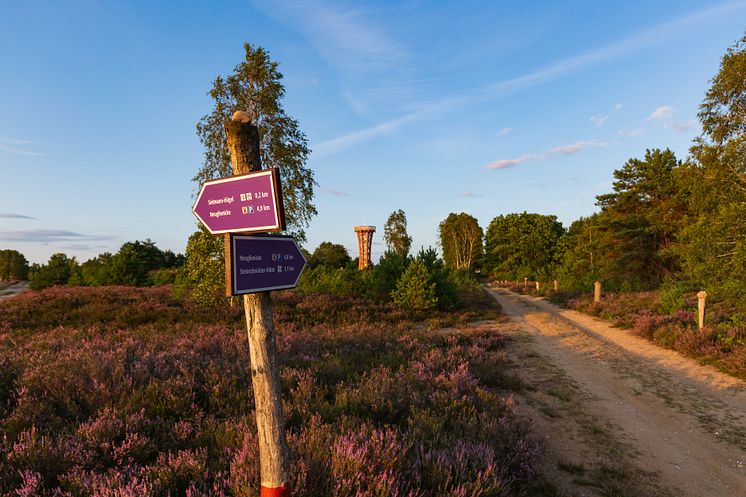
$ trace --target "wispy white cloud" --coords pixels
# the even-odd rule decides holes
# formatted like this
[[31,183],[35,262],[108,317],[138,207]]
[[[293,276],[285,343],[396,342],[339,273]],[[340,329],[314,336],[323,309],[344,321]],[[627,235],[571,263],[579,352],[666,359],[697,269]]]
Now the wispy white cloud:
[[278,21],[294,26],[325,59],[338,66],[368,70],[389,69],[394,65],[405,63],[409,56],[407,50],[387,33],[385,26],[375,23],[372,19],[372,12],[357,4],[345,7],[339,4],[334,5],[321,0],[309,0],[301,2],[289,0],[255,0],[253,4]]
[[660,121],[665,119],[671,116],[674,110],[672,106],[664,105],[655,109],[646,119],[648,121]]
[[301,34],[311,47],[339,74],[342,87],[342,97],[356,113],[366,113],[375,103],[378,108],[385,96],[397,105],[413,98],[411,90],[416,85],[411,62],[412,56],[408,49],[391,34],[389,27],[378,19],[377,10],[359,3],[334,3],[323,0],[305,0],[301,2],[290,0],[253,0],[253,4],[269,16]]
[[40,156],[44,154],[32,151],[27,149],[26,145],[30,145],[32,142],[28,140],[21,140],[4,137],[0,137],[0,150],[14,155],[33,156]]
[[491,163],[486,166],[487,169],[504,169],[512,167],[531,161],[542,161],[558,155],[567,156],[576,154],[587,148],[597,146],[597,147],[606,146],[606,142],[595,140],[581,140],[573,143],[556,146],[544,151],[537,153],[531,153],[525,154],[513,159],[501,159]]
[[[690,119],[686,121],[679,121],[671,123],[670,126],[672,128],[679,133],[683,133],[691,130],[695,128],[696,123],[694,119]],[[665,126],[669,127],[669,125]]]
[[393,133],[403,124],[416,119],[420,117],[421,113],[414,113],[386,122],[382,123],[373,127],[358,131],[349,133],[317,144],[311,147],[314,154],[321,156],[330,155],[350,147],[351,146],[368,140],[377,137]]
[[553,62],[537,70],[517,77],[504,80],[467,93],[452,96],[420,104],[416,110],[401,117],[361,130],[351,132],[318,144],[313,148],[324,153],[333,153],[362,142],[397,131],[402,125],[435,112],[496,99],[579,72],[596,65],[613,61],[648,48],[672,42],[718,25],[723,15],[733,15],[744,10],[746,2],[726,2],[646,29],[611,44]]
[[[604,114],[600,113],[590,117],[589,121],[596,125],[598,127],[602,126],[611,118],[611,114]],[[615,113],[619,111],[623,107],[622,103],[618,103],[613,106],[611,113]]]
[[604,146],[607,144],[605,142],[593,140],[582,140],[571,144],[567,144],[558,146],[550,149],[549,154],[569,155],[573,155],[591,146]]
[[469,198],[484,198],[484,195],[473,192],[464,192],[460,194],[460,197]]
[[499,137],[506,135],[512,131],[512,128],[508,127],[505,127],[503,128],[497,132],[496,136]]
[[610,119],[610,115],[605,115],[599,114],[590,117],[589,121],[599,127],[603,126],[604,123]]
[[511,159],[500,159],[493,162],[487,165],[487,169],[505,169],[519,165],[529,161],[541,159],[541,156],[536,154],[525,154],[517,158]]

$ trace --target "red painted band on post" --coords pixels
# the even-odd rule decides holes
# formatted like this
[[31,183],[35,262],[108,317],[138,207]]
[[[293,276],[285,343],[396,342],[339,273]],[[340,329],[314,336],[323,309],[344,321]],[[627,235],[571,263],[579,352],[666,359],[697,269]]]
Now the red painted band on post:
[[284,484],[280,487],[276,487],[272,488],[263,486],[261,486],[260,493],[260,497],[291,497],[289,485]]

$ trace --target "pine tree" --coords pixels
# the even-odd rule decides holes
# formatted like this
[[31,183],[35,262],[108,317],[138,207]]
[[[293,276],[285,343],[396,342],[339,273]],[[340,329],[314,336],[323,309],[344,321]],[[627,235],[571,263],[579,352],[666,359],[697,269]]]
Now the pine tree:
[[424,262],[419,259],[415,259],[407,268],[400,279],[395,290],[392,293],[393,302],[401,307],[418,310],[423,310],[433,308],[439,303],[436,294],[436,286],[435,282],[431,281],[431,276]]

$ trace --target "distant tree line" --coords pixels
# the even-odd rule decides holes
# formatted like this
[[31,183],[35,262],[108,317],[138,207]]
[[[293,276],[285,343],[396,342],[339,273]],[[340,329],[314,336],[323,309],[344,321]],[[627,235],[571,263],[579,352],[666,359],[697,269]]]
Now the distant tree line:
[[[168,250],[162,251],[150,240],[124,243],[116,254],[104,253],[81,264],[74,258],[62,253],[53,254],[46,264],[33,264],[29,267],[26,262],[25,276],[23,271],[8,274],[16,275],[8,279],[28,279],[30,287],[36,290],[58,285],[81,286],[123,285],[132,286],[147,286],[174,283],[185,260],[184,256]],[[0,270],[6,267],[6,260],[19,260],[18,256],[25,262],[24,257],[15,251],[0,251]],[[8,256],[6,252],[14,252],[18,255]]]
[[[405,212],[397,209],[389,217],[384,227],[384,237],[387,249],[379,260],[368,269],[359,272],[357,261],[350,258],[344,246],[324,241],[311,253],[306,252],[308,264],[297,289],[305,293],[325,293],[343,296],[363,296],[379,302],[392,302],[407,309],[420,310],[433,308],[452,309],[458,306],[467,294],[480,291],[471,271],[462,271],[441,259],[434,248],[421,249],[415,256],[410,254],[412,238],[407,231],[407,222]],[[481,248],[481,228],[477,245]],[[478,258],[476,248],[473,252]],[[458,256],[460,261],[465,257]]]

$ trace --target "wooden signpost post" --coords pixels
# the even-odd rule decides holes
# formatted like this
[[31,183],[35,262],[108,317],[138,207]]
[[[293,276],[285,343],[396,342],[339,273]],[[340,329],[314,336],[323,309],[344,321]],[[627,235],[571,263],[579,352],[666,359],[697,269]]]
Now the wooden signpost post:
[[231,232],[262,232],[283,230],[285,225],[278,173],[262,171],[258,128],[252,124],[248,112],[235,112],[225,127],[234,175],[246,175],[236,179],[225,178],[207,183],[203,188],[193,210],[195,214],[212,233],[225,233],[226,291],[228,295],[243,294],[245,315],[248,333],[251,375],[254,395],[259,447],[261,491],[261,497],[290,497],[291,493],[289,488],[290,456],[285,434],[271,297],[268,290],[294,287],[306,262],[292,237],[234,236]]

